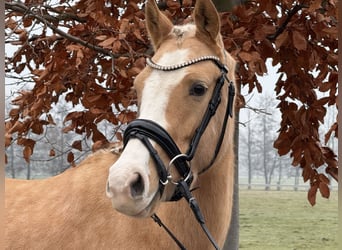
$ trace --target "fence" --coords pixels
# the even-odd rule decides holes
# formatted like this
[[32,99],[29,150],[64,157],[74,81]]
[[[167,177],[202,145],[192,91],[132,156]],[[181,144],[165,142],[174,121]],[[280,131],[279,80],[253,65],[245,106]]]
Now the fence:
[[[299,191],[308,191],[310,187],[310,186],[309,182],[305,183],[303,182],[302,178],[298,178],[292,177],[284,179],[281,183],[274,183],[268,184],[264,183],[264,179],[260,177],[251,179],[253,180],[249,184],[247,178],[241,177],[239,179],[239,187],[240,189],[271,190],[275,190],[279,191],[284,190],[290,191],[288,190]],[[329,187],[331,191],[336,190],[338,190],[338,184],[336,181],[332,180],[331,179],[331,183]]]

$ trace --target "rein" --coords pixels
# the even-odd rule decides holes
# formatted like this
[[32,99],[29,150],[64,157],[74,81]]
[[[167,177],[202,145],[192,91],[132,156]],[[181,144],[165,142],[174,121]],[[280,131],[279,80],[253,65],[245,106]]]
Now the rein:
[[[169,66],[164,66],[154,63],[151,59],[147,58],[147,65],[154,69],[164,71],[171,71],[180,69],[204,61],[211,61],[217,65],[221,72],[221,76],[217,79],[213,93],[208,105],[207,109],[199,126],[196,130],[186,153],[182,153],[172,138],[166,130],[156,123],[150,120],[142,119],[136,119],[129,123],[124,133],[124,147],[132,137],[138,139],[146,146],[156,166],[160,180],[159,185],[160,198],[161,197],[166,185],[170,182],[176,185],[176,189],[170,201],[177,201],[184,197],[189,204],[196,218],[203,230],[215,249],[219,249],[216,243],[205,224],[204,217],[195,198],[192,196],[190,188],[193,178],[190,166],[190,163],[194,156],[200,140],[208,125],[211,119],[215,114],[218,107],[221,101],[221,90],[226,80],[229,83],[228,88],[228,98],[226,110],[221,130],[221,133],[216,146],[213,158],[207,167],[202,170],[200,174],[210,168],[215,161],[221,147],[223,140],[229,116],[232,117],[233,103],[235,92],[232,82],[227,78],[228,68],[222,63],[218,57],[214,56],[204,56],[183,63]],[[157,152],[151,143],[150,139],[156,142],[167,154],[170,159],[169,166],[174,165],[182,178],[178,181],[174,181],[171,175],[168,171]],[[163,227],[166,231],[181,249],[186,249],[182,244],[162,222],[156,214],[150,216],[159,226]]]

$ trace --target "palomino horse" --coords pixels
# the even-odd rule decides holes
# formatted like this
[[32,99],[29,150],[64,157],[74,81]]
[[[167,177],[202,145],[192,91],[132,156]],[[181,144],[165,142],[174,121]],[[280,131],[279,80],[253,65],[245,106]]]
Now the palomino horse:
[[[147,66],[136,78],[134,84],[137,92],[139,107],[139,118],[128,125],[124,135],[124,148],[120,156],[111,149],[100,150],[89,156],[75,168],[68,170],[62,174],[45,180],[26,181],[20,180],[6,180],[6,249],[175,249],[184,246],[188,249],[209,249],[222,247],[226,237],[231,216],[233,183],[233,121],[229,117],[232,113],[233,101],[234,61],[224,48],[220,32],[219,16],[213,4],[207,0],[197,0],[194,12],[194,23],[176,27],[160,12],[155,2],[150,0],[146,5],[146,24],[155,52],[153,58],[147,61]],[[154,218],[161,226],[166,225],[169,234],[156,224],[150,217]],[[171,234],[176,238],[176,242],[172,239]]]

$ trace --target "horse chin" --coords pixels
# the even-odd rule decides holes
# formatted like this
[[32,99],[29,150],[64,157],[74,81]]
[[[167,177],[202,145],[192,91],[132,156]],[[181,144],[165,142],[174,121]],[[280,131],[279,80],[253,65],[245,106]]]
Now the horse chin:
[[149,217],[154,214],[157,208],[160,203],[159,194],[159,192],[157,192],[152,200],[147,207],[146,207],[138,213],[133,216],[133,217],[140,218],[145,218]]
[[[149,202],[148,201],[146,206],[143,201],[137,202],[136,203],[134,207],[121,207],[119,208],[114,206],[114,202],[112,201],[113,202],[113,206],[115,209],[117,211],[128,216],[136,218],[145,218],[149,217],[155,213],[156,209],[160,203],[160,193],[157,191]],[[142,209],[140,208],[143,207]]]

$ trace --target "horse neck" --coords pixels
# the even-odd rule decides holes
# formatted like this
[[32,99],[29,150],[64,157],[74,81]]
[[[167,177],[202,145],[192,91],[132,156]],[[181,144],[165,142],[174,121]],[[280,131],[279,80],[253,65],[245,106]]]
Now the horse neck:
[[231,205],[230,207],[233,192],[234,176],[234,160],[233,151],[225,155],[217,160],[210,169],[200,175],[199,180],[199,189],[193,192],[200,204],[202,210],[208,210],[208,223],[214,223],[212,224],[221,223],[226,224],[228,220],[221,220],[221,218],[225,218],[230,212]]
[[[70,174],[73,181],[73,185],[76,186],[77,185],[79,190],[83,190],[86,195],[84,197],[85,201],[90,194],[94,200],[104,200],[108,202],[107,198],[105,196],[105,191],[106,180],[108,172],[109,167],[116,161],[119,155],[113,152],[109,148],[104,150],[100,150],[94,153],[89,156],[79,165],[74,169],[70,169]],[[98,197],[99,194],[104,194],[102,195]]]
[[[224,156],[217,159],[211,168],[199,176],[198,188],[192,192],[199,204],[201,210],[205,218],[207,227],[219,245],[223,246],[227,234],[230,221],[233,189],[233,182],[234,170],[232,158],[233,154],[226,153],[232,150],[227,150]],[[185,200],[184,199],[178,202],[164,205],[161,210],[161,217],[166,219],[165,221],[179,238],[189,249],[211,249],[212,247],[199,225]]]
[[[229,228],[233,198],[234,176],[234,149],[233,145],[234,139],[234,120],[229,118],[223,142],[218,155],[213,164],[208,170],[199,175],[198,189],[193,192],[194,195],[198,201],[201,209],[206,219],[206,223],[210,231],[219,244],[223,245]],[[202,146],[197,153],[202,158],[197,161],[198,164],[212,159],[216,145],[217,139],[213,139],[213,134],[209,137],[210,131],[208,131],[202,141]],[[222,105],[226,101],[223,101],[218,110],[217,115],[212,118],[215,125],[207,128],[208,130],[219,131],[221,130],[222,118],[225,112],[225,105]],[[227,95],[226,90],[223,90],[223,95]],[[211,147],[211,151],[207,149]]]
[[[234,120],[228,117],[228,121],[222,144],[220,148],[217,156],[214,160],[213,165],[199,176],[199,199],[203,200],[203,204],[210,206],[210,202],[206,202],[224,195],[231,192],[234,178],[234,151],[233,147],[234,137]],[[195,164],[200,164],[204,162],[208,162],[208,158],[211,162],[215,154],[217,144],[221,135],[221,129],[226,110],[226,102],[229,100],[222,100],[222,104],[220,105],[216,115],[212,119],[212,124],[209,124],[207,131],[203,136],[204,137],[200,143],[202,145],[199,148],[197,153],[199,156]],[[227,96],[228,94],[227,89],[224,89],[222,95]]]

